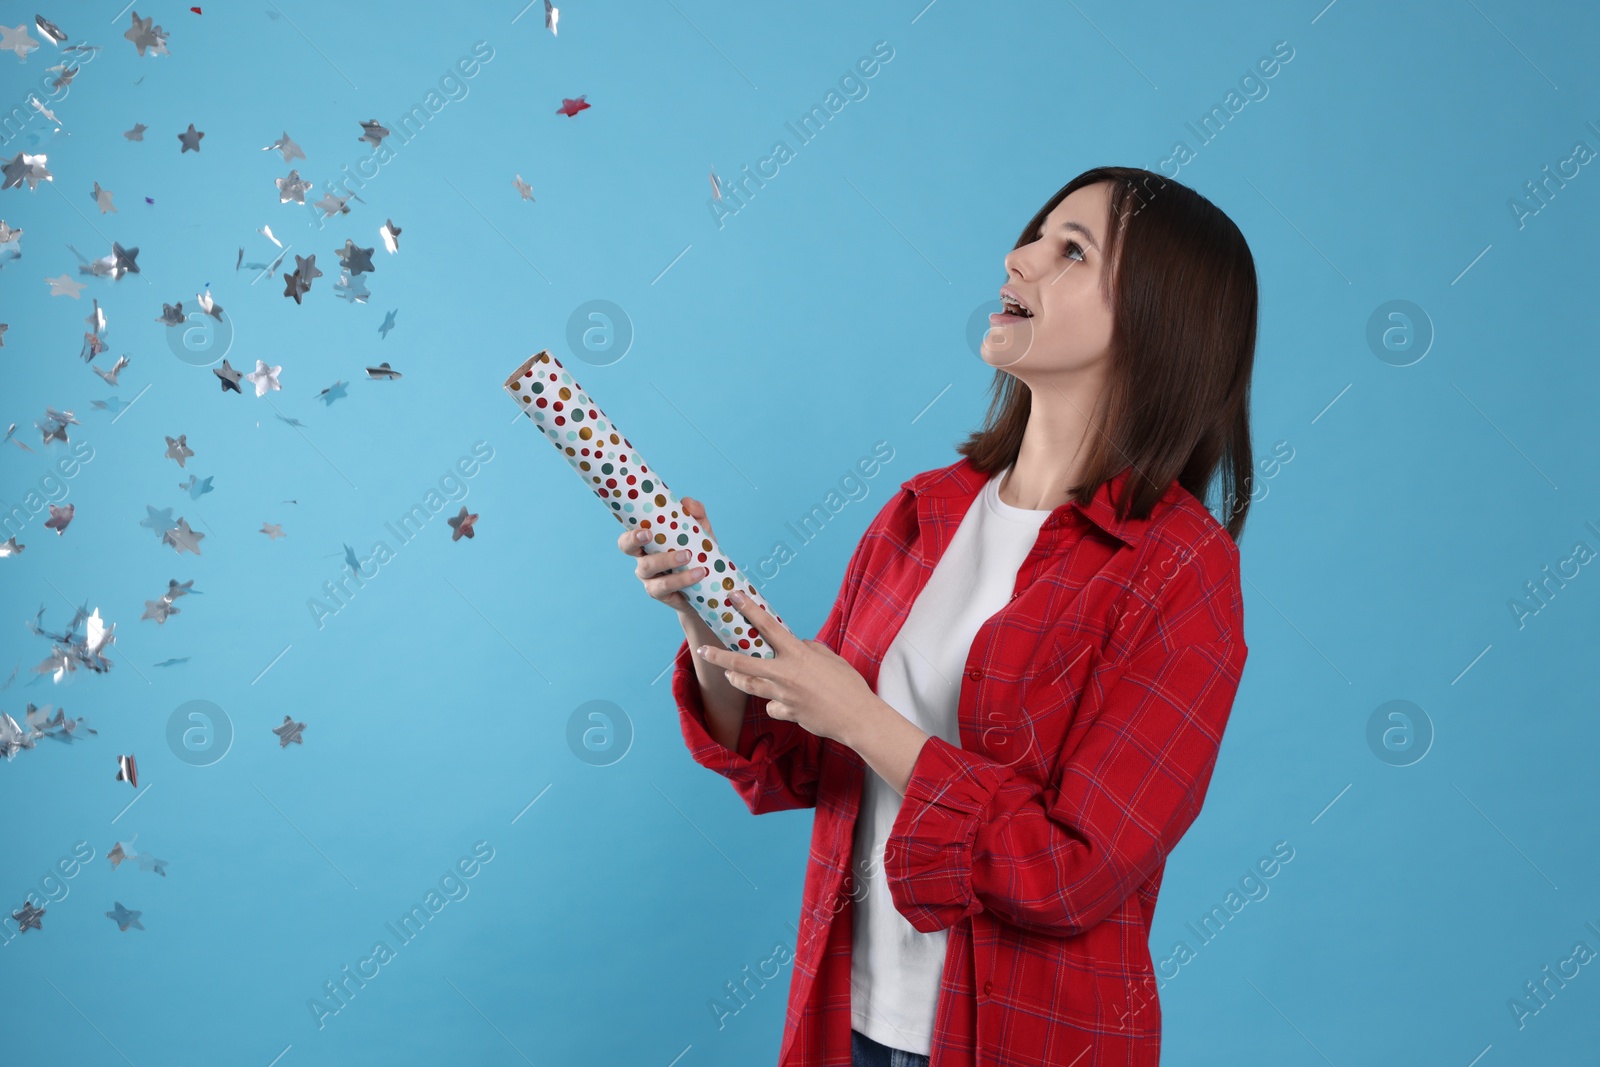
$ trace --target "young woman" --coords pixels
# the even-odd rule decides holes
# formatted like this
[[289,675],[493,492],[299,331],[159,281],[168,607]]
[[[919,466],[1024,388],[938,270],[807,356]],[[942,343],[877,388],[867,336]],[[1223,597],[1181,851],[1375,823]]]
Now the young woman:
[[[1005,259],[1004,311],[991,317],[981,356],[997,369],[986,424],[958,447],[960,461],[910,477],[865,530],[818,638],[804,642],[730,588],[728,598],[775,653],[767,660],[726,650],[679,591],[704,576],[691,556],[645,555],[627,532],[619,540],[650,595],[678,611],[685,631],[672,682],[683,734],[694,760],[728,778],[753,812],[816,808],[780,1067],[1102,1067],[1158,1064],[1162,1020],[1147,938],[1167,857],[1199,813],[1246,658],[1237,542],[1245,521],[1252,463],[1248,405],[1258,309],[1254,259],[1235,224],[1189,188],[1145,170],[1104,166],[1077,176],[1038,211]],[[680,521],[713,537],[704,506],[686,498]],[[1203,502],[1220,471],[1222,522]]]

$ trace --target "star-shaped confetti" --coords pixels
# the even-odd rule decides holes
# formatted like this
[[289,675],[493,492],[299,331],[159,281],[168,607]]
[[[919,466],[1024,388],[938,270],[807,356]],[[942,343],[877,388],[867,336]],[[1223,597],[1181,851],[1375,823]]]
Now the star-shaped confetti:
[[192,499],[198,499],[206,493],[213,491],[212,484],[215,476],[208,476],[202,479],[192,474],[186,483],[179,483],[178,488],[188,490]]
[[294,298],[297,304],[302,303],[301,297],[309,291],[312,280],[324,273],[314,265],[315,255],[303,258],[296,255],[296,271],[283,274],[286,284],[284,296]]
[[136,123],[133,128],[123,133],[123,136],[130,141],[143,141],[143,134],[148,128],[144,123]]
[[398,243],[398,237],[401,232],[401,228],[395,225],[391,219],[386,219],[385,223],[379,230],[380,236],[388,253],[392,254],[397,251]]
[[113,242],[111,253],[93,261],[80,265],[80,273],[98,277],[107,276],[115,280],[128,273],[141,273],[137,263],[139,247],[125,248],[117,242]]
[[41,15],[36,15],[35,24],[41,34],[53,41],[58,46],[66,41],[66,34],[52,22]]
[[371,257],[376,248],[359,248],[348,238],[343,247],[335,250],[342,267],[350,272],[352,276],[375,270]]
[[348,214],[350,210],[346,205],[351,196],[340,197],[329,191],[314,206],[322,210],[324,219],[333,217],[340,214]]
[[285,715],[283,724],[272,729],[279,738],[280,742],[280,748],[286,748],[290,743],[303,744],[302,732],[306,727],[306,723],[294,721],[291,716]]
[[102,214],[109,213],[117,213],[117,209],[114,204],[112,191],[103,188],[95,181],[92,196]]
[[391,132],[375,119],[361,122],[363,133],[357,140],[368,141],[374,148],[378,147],[380,141]]
[[592,106],[586,102],[586,93],[574,99],[563,98],[561,107],[557,109],[557,113],[565,114],[569,117],[574,117],[582,110],[588,109]]
[[206,135],[202,132],[197,130],[191,121],[186,131],[177,135],[181,143],[180,154],[190,151],[200,152],[200,139]]
[[163,458],[174,458],[179,464],[181,468],[185,466],[186,458],[192,457],[194,453],[186,444],[186,434],[181,434],[175,439],[169,435],[165,437],[167,448]]
[[360,302],[365,303],[371,294],[366,286],[365,279],[360,277],[352,277],[349,271],[345,270],[338,281],[334,283],[333,290],[335,295],[351,303]]
[[171,507],[159,510],[147,504],[147,517],[139,522],[141,526],[151,530],[158,539],[162,538],[166,530],[170,529],[174,524]]
[[370,379],[377,380],[394,380],[402,377],[401,372],[391,369],[389,362],[384,362],[375,367],[366,367],[365,371]]
[[42,931],[41,921],[47,910],[35,907],[30,901],[25,901],[21,909],[12,912],[12,918],[19,923],[19,935],[25,933],[30,929],[38,929]]
[[270,540],[275,540],[286,536],[283,532],[281,524],[268,523],[264,522],[260,532],[268,535]]
[[278,376],[282,370],[282,366],[269,366],[265,361],[258,359],[256,363],[256,370],[243,376],[255,385],[257,397],[263,396],[270,390],[280,390],[281,386],[278,380]]
[[119,900],[114,905],[114,910],[105,913],[107,917],[113,920],[121,931],[127,931],[130,927],[141,931],[145,929],[140,921],[142,911],[126,909]]
[[180,517],[175,526],[163,532],[162,537],[164,543],[170,544],[179,555],[188,550],[197,555],[202,555],[197,544],[207,535],[195,531],[190,527],[185,518]]
[[46,168],[47,156],[43,154],[32,155],[19,152],[16,156],[0,165],[0,172],[5,180],[0,184],[0,188],[8,188],[19,187],[23,181],[27,181],[30,191],[36,189],[39,180],[53,181],[53,174]]
[[285,130],[278,140],[262,149],[263,151],[280,150],[283,161],[289,162],[295,159],[305,159],[306,155],[298,144],[292,140]]
[[225,358],[221,368],[213,368],[213,372],[221,381],[221,387],[224,392],[230,390],[237,392],[242,392],[240,387],[241,373],[232,367]]
[[475,523],[479,516],[475,513],[469,514],[468,509],[463,505],[457,515],[446,520],[448,524],[452,529],[452,541],[456,541],[464,536],[470,539],[475,537]]
[[124,33],[124,37],[135,44],[139,56],[144,56],[148,48],[151,55],[169,55],[166,47],[167,33],[159,26],[152,26],[152,18],[139,19],[138,13],[133,11],[131,27]]
[[552,4],[551,0],[544,0],[545,25],[551,32],[553,36],[557,35],[557,25],[559,17],[559,10]]
[[45,280],[51,287],[50,296],[68,296],[74,299],[79,299],[80,292],[85,287],[83,283],[77,282],[65,273],[56,278],[46,278]]
[[533,201],[535,199],[532,193],[531,186],[522,179],[519,172],[514,179],[514,185],[523,200]]
[[161,316],[157,317],[157,321],[168,327],[182,326],[186,320],[181,301],[175,305],[163,303],[163,311]]
[[119,356],[109,371],[99,367],[92,367],[95,373],[101,377],[108,385],[115,387],[118,383],[118,375],[122,369],[129,365],[130,359],[127,354]]
[[21,61],[25,62],[28,52],[40,47],[40,43],[29,35],[26,23],[22,23],[15,28],[0,26],[0,51],[14,51]]
[[386,339],[388,333],[395,326],[395,318],[398,308],[387,312],[385,318],[378,331],[380,334],[381,339]]
[[63,507],[53,504],[49,504],[50,518],[44,524],[45,528],[53,529],[57,532],[58,536],[64,534],[75,513],[75,505],[70,503]]
[[330,406],[336,400],[347,396],[346,387],[349,383],[340,379],[333,385],[325,388],[315,395],[314,399],[321,399],[326,406]]

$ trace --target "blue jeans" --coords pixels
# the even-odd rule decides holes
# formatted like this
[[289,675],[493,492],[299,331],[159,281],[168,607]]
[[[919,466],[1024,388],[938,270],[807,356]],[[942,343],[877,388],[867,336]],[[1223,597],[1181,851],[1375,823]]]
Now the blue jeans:
[[886,1046],[853,1029],[851,1033],[852,1047],[852,1067],[927,1067],[931,1057]]

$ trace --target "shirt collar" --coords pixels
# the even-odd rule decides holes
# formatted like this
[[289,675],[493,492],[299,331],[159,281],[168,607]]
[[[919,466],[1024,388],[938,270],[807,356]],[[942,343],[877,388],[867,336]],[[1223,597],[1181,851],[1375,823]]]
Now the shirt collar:
[[[1087,506],[1072,500],[1054,509],[1040,529],[1046,529],[1065,522],[1068,509],[1075,510],[1094,525],[1130,546],[1136,546],[1152,519],[1122,518],[1117,517],[1114,500],[1128,480],[1132,465],[1124,468],[1099,487]],[[957,462],[945,467],[921,472],[900,484],[919,496],[960,498],[969,504],[992,476],[976,469],[968,457],[962,456]]]

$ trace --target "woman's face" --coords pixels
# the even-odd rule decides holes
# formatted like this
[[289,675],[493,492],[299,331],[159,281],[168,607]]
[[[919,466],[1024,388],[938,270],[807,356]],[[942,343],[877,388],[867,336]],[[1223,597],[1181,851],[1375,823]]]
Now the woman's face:
[[1078,374],[1107,360],[1112,332],[1112,310],[1101,288],[1111,266],[1104,257],[1109,209],[1109,185],[1101,181],[1072,191],[1048,215],[1032,241],[1009,252],[1004,261],[1007,273],[1005,287],[1031,313],[1028,317],[1003,312],[990,316],[990,328],[981,345],[981,357],[992,366],[1004,369],[1033,387],[1036,383]]

